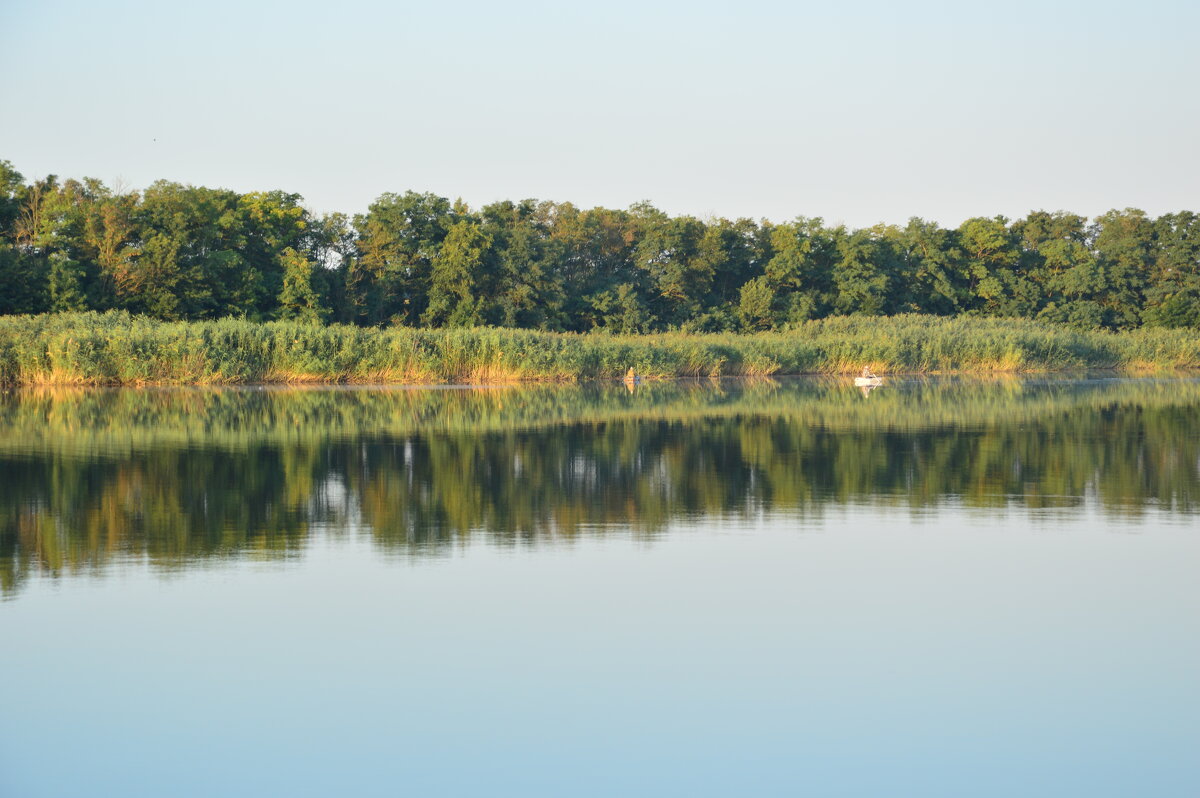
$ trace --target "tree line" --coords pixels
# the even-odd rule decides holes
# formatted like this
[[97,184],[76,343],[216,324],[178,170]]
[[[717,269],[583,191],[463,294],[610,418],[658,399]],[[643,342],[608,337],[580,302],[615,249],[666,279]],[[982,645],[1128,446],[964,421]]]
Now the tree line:
[[282,319],[375,326],[467,327],[485,325],[563,331],[605,330],[619,333],[783,330],[809,319],[838,315],[955,314],[1042,319],[1083,328],[1200,327],[1200,216],[1187,210],[1152,218],[1138,209],[1113,210],[1092,220],[1066,212],[1035,211],[1020,219],[976,217],[952,229],[914,217],[906,224],[854,229],[805,216],[786,223],[672,216],[644,202],[619,210],[533,200],[495,202],[477,210],[431,193],[384,193],[362,215],[313,214],[298,194],[276,191],[244,193],[159,181],[140,192],[118,190],[92,178],[61,180],[54,176],[28,182],[6,161],[0,161],[0,314],[120,309],[165,320],[201,320],[233,316],[258,321]]

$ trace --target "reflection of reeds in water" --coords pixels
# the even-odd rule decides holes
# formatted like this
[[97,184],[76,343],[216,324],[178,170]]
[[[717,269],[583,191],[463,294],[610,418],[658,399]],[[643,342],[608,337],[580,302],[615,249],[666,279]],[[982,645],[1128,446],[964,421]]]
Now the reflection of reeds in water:
[[479,537],[505,545],[560,540],[615,526],[650,536],[681,517],[778,511],[818,516],[830,505],[864,502],[921,510],[952,502],[974,507],[1079,507],[1090,494],[1105,512],[1137,514],[1153,507],[1190,515],[1200,509],[1200,381],[1143,379],[1072,381],[970,378],[895,380],[865,402],[847,379],[647,383],[631,394],[623,384],[466,389],[195,389],[123,390],[39,389],[9,394],[0,404],[0,582],[10,591],[31,568],[52,573],[99,567],[114,556],[136,553],[167,569],[226,555],[278,557],[301,551],[317,526],[330,534],[362,526],[379,545],[419,555]]
[[881,372],[1030,371],[1094,367],[1200,367],[1200,339],[1188,330],[1145,329],[1119,334],[1081,331],[1027,320],[915,316],[834,318],[808,322],[787,333],[625,336],[565,334],[503,329],[373,329],[232,320],[166,323],[115,312],[0,317],[0,384],[227,384],[277,382],[432,383],[451,382],[483,383],[534,380],[620,379],[630,371],[647,378],[852,373],[866,364]]
[[1113,405],[1182,406],[1200,404],[1200,381],[1189,379],[1112,379],[1068,380],[1005,376],[963,376],[952,378],[894,378],[865,403],[845,378],[704,380],[639,384],[634,392],[619,384],[498,386],[442,389],[313,387],[112,389],[29,387],[0,398],[0,452],[49,449],[88,455],[181,445],[232,448],[291,444],[370,435],[407,435],[437,432],[484,433],[625,420],[674,420],[751,415],[781,417],[835,429],[870,427],[917,429],[950,425],[972,427],[1037,420],[1056,413],[1090,408],[1094,413]]

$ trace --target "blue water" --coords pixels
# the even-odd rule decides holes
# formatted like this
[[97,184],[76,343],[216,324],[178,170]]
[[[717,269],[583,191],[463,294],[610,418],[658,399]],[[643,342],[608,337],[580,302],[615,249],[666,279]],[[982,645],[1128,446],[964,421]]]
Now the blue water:
[[131,561],[103,577],[33,581],[17,599],[0,606],[6,648],[0,785],[5,796],[422,795],[650,795],[1195,796],[1200,785],[1200,730],[1199,537],[1194,526],[1153,518],[1123,526],[1094,518],[984,517],[950,508],[924,518],[851,507],[815,525],[770,516],[751,523],[689,522],[649,543],[625,534],[511,551],[477,544],[432,560],[388,556],[354,535],[319,541],[293,562],[235,562],[165,574]]
[[[623,507],[658,507],[645,496],[684,494],[689,460],[645,460],[644,471],[586,501],[539,504],[539,534],[456,534],[432,544],[396,545],[380,533],[380,503],[412,501],[450,481],[447,449],[409,445],[406,462],[427,455],[445,466],[425,486],[377,464],[373,476],[412,491],[401,496],[354,482],[308,480],[336,463],[371,460],[366,444],[342,439],[277,475],[265,501],[297,503],[284,517],[286,547],[223,521],[234,544],[174,545],[153,530],[182,534],[161,508],[171,473],[146,471],[108,450],[106,470],[127,501],[160,508],[146,517],[117,513],[79,452],[8,455],[10,464],[51,463],[47,477],[4,487],[21,575],[0,601],[0,797],[13,798],[248,796],[831,796],[1193,798],[1200,794],[1200,521],[1188,493],[1200,470],[1173,442],[1195,446],[1200,417],[1174,409],[1175,432],[1139,455],[1171,479],[1117,507],[1097,495],[1107,473],[1101,465],[1081,493],[1048,506],[1024,496],[1002,496],[990,507],[948,493],[923,499],[887,494],[824,495],[816,505],[723,498],[715,510],[666,511],[654,524],[617,522]],[[567,465],[606,450],[581,427],[552,429]],[[445,507],[479,503],[460,486]],[[193,517],[211,511],[198,500],[179,511]],[[137,527],[146,539],[112,537]],[[697,432],[691,420],[670,434]]]

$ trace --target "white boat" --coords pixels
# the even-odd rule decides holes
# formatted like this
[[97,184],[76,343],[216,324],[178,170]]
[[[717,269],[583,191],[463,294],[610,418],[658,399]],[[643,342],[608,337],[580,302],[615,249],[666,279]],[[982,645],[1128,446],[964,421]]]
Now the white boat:
[[883,384],[882,378],[877,376],[872,376],[870,377],[856,377],[854,381],[855,386],[860,387],[877,387]]

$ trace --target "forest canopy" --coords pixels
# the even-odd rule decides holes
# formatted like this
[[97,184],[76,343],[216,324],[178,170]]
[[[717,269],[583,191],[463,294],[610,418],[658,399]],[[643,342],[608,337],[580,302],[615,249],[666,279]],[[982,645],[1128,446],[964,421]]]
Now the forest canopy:
[[952,229],[919,218],[857,230],[804,216],[784,223],[671,216],[644,202],[622,210],[531,200],[494,202],[479,209],[429,193],[383,194],[362,215],[317,215],[305,208],[300,195],[283,191],[239,192],[158,181],[142,192],[119,191],[92,178],[26,180],[8,161],[0,161],[0,314],[119,309],[164,320],[199,320],[229,317],[381,326],[466,327],[486,325],[558,331],[606,330],[619,333],[782,330],[823,316],[916,313],[1041,319],[1083,328],[1200,327],[1200,216],[1187,210],[1151,218],[1138,209],[1113,210],[1093,219],[1062,211],[1034,211],[1021,219],[975,217]]

